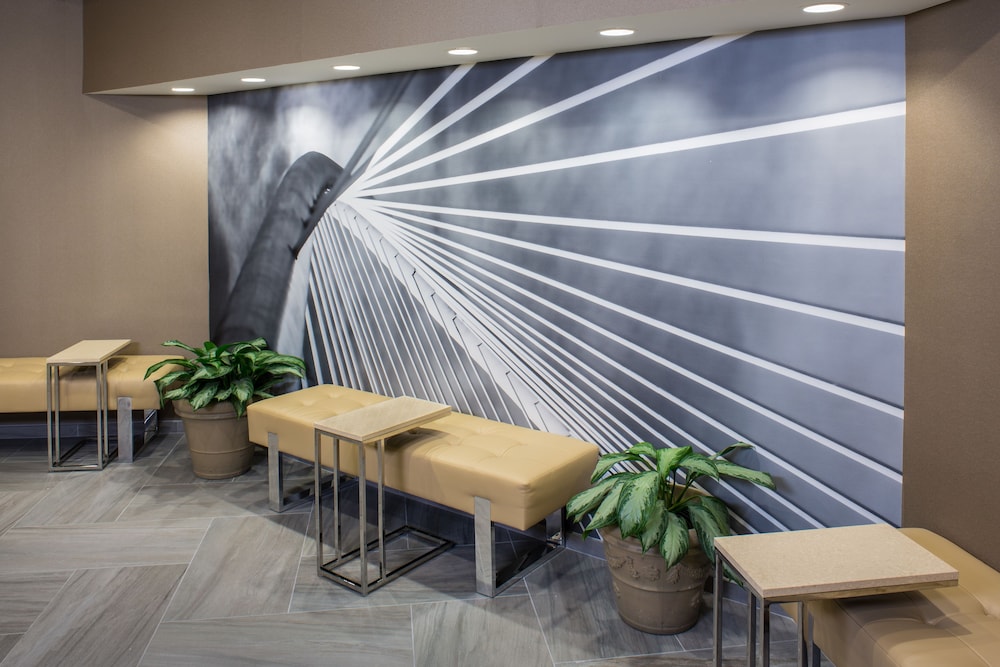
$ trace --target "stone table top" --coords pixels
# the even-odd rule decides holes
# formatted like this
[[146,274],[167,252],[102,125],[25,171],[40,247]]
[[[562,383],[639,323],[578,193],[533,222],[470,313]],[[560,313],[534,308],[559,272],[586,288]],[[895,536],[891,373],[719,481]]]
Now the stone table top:
[[852,597],[926,588],[958,585],[958,571],[896,529],[886,524],[867,525],[720,537],[715,540],[715,547],[761,598],[772,601],[784,601]]
[[47,358],[47,364],[74,365],[99,364],[111,357],[129,345],[132,341],[128,339],[114,339],[110,340],[83,340]]
[[358,443],[369,443],[398,434],[417,426],[445,416],[451,412],[450,406],[411,397],[404,396],[364,407],[339,415],[315,422],[314,426],[316,430],[334,437]]

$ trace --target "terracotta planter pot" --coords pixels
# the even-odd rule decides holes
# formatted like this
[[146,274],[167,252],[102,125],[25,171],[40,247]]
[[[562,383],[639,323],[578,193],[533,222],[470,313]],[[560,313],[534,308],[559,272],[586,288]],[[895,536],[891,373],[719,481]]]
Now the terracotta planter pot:
[[173,401],[174,410],[182,419],[192,461],[193,470],[196,476],[207,479],[222,479],[234,477],[244,473],[251,467],[254,448],[248,437],[248,428],[246,416],[238,418],[234,408],[228,403],[214,403],[194,411],[187,400]]
[[639,541],[633,538],[622,539],[617,525],[600,530],[606,558],[613,580],[613,585],[620,616],[629,625],[642,631],[657,634],[675,634],[689,629],[698,622],[702,605],[702,590],[712,571],[711,563],[698,545],[695,533],[691,530],[691,546],[684,560],[668,570],[660,553],[654,549],[643,554]]

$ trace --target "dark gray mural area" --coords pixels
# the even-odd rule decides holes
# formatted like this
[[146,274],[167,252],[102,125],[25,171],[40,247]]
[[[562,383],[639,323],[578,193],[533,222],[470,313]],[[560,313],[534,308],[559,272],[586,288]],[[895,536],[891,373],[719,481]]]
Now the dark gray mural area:
[[757,445],[740,461],[772,472],[778,492],[729,485],[711,489],[733,503],[745,528],[766,530],[900,520],[902,420],[904,233],[903,201],[905,102],[903,23],[898,18],[497,62],[213,97],[209,100],[211,278],[213,337],[264,334],[281,350],[306,356],[312,382],[332,382],[391,395],[407,394],[445,402],[462,411],[580,437],[613,452],[640,440],[714,451],[740,439]]

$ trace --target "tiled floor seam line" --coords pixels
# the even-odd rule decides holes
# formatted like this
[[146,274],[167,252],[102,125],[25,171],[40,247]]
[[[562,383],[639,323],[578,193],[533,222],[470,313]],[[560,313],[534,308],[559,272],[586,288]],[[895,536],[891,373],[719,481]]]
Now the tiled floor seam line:
[[[204,543],[210,530],[216,519],[213,517],[206,527],[198,544],[192,552],[190,557],[186,564],[184,574],[178,579],[170,596],[163,608],[163,614],[165,615],[172,605],[176,596],[189,572],[191,564]],[[161,614],[161,618],[157,625],[157,630],[164,621]],[[157,633],[154,631],[153,636]]]
[[55,490],[58,485],[57,483],[50,488],[44,490],[46,491],[32,506],[22,513],[18,519],[0,533],[0,538],[12,529],[34,527],[32,526],[20,526],[21,522],[41,503]]
[[[80,569],[75,569],[71,570],[63,570],[59,572],[70,572],[66,579],[49,601],[36,615],[31,624],[21,633],[9,633],[12,634],[19,634],[23,637],[39,619],[43,617],[45,613],[53,605],[54,605],[69,584],[72,579],[76,576]],[[13,651],[20,641],[20,638],[10,650]],[[0,658],[0,663],[4,662],[6,655]]]
[[[524,586],[530,603],[544,643],[551,662],[553,666],[556,664],[555,659],[550,642],[543,626],[541,620],[533,594],[527,580],[531,577],[530,572],[524,579]],[[557,560],[558,556],[552,560]]]
[[292,608],[295,601],[295,592],[302,570],[302,563],[306,556],[304,554],[306,546],[309,540],[308,532],[313,520],[312,514],[310,514],[306,528],[306,533],[303,537],[303,541],[298,555],[296,568],[289,597],[287,609],[286,613],[293,613]]
[[418,658],[416,646],[414,611],[414,604],[409,604],[410,630],[411,647],[412,657],[412,663],[413,667],[417,667],[417,662]]
[[[141,665],[151,644],[159,631],[160,627],[164,622],[164,617],[173,600],[174,596],[179,588],[184,576],[183,574],[175,583],[169,600],[165,601],[161,608],[161,613],[159,618],[156,623],[155,629],[150,633],[146,644],[143,648],[141,654],[135,664],[137,666]],[[205,534],[207,535],[208,529],[206,528]],[[188,569],[186,566],[185,575]],[[202,539],[204,541],[204,534]]]

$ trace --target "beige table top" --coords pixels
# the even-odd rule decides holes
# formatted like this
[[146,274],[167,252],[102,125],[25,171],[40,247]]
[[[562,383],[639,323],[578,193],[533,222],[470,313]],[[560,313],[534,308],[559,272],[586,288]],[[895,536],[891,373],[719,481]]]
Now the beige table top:
[[111,340],[83,340],[61,351],[47,359],[47,364],[74,365],[99,364],[113,356],[133,342],[129,339],[113,339]]
[[369,443],[401,433],[414,427],[445,416],[451,412],[450,406],[411,397],[398,397],[315,422],[315,429],[338,438],[360,443]]
[[869,525],[722,537],[715,539],[715,547],[761,598],[776,602],[827,598],[840,598],[957,585],[958,571],[891,526],[884,524]]

